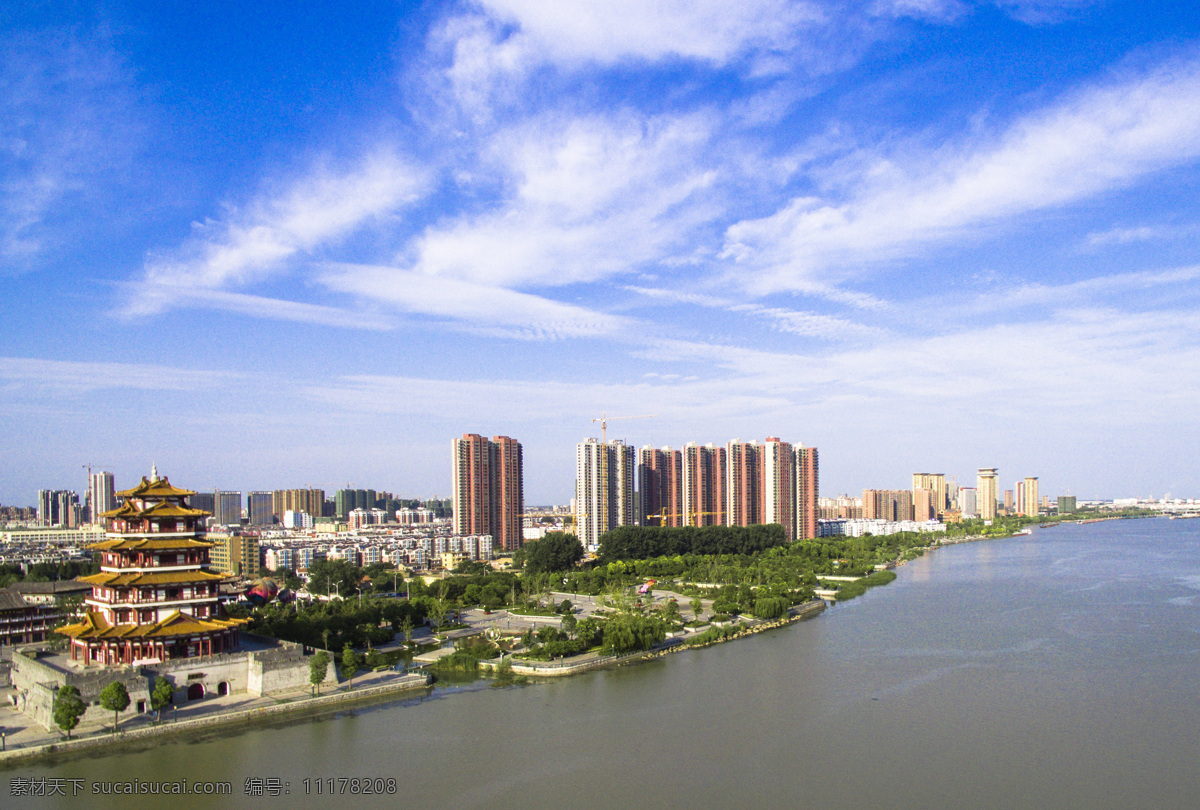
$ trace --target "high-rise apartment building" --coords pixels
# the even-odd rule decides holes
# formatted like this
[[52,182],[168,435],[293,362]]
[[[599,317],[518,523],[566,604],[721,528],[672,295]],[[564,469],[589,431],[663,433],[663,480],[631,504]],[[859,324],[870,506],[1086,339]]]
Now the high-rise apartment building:
[[191,508],[207,512],[210,516],[215,514],[215,504],[214,493],[210,492],[204,492],[202,493],[196,493],[191,496],[189,500]]
[[890,521],[913,520],[913,493],[908,490],[882,490],[868,489],[863,491],[863,503],[862,518],[867,519],[878,519]]
[[761,448],[762,470],[762,505],[761,522],[767,524],[778,524],[783,525],[787,541],[795,540],[797,528],[796,499],[796,458],[791,444],[774,437],[768,437]]
[[748,526],[762,523],[764,507],[763,490],[763,447],[756,441],[743,442],[738,438],[727,444],[727,526]]
[[1020,514],[1033,517],[1037,517],[1039,513],[1039,508],[1040,504],[1038,478],[1036,477],[1025,477],[1020,486],[1023,497],[1023,508],[1020,512]]
[[936,519],[938,514],[943,513],[949,506],[946,478],[944,474],[924,473],[913,473],[912,478],[912,484],[914,505],[918,504],[920,497],[917,493],[917,489],[931,490],[934,494],[934,514],[932,519]]
[[960,487],[958,490],[958,495],[957,499],[961,515],[965,519],[978,517],[977,492],[976,488]]
[[334,500],[336,517],[342,520],[346,520],[350,512],[356,509],[369,510],[376,507],[377,493],[372,489],[347,489],[336,490]]
[[66,528],[76,528],[81,524],[82,512],[79,502],[78,496],[74,491],[62,490],[39,490],[37,515],[40,526],[60,526]]
[[598,548],[601,536],[611,528],[636,524],[639,505],[635,498],[634,479],[635,464],[634,448],[617,439],[604,445],[593,437],[577,445],[576,524],[579,539],[587,550],[592,551]]
[[87,498],[88,516],[88,521],[94,524],[103,525],[103,520],[98,516],[116,508],[115,490],[113,473],[104,471],[89,474]]
[[230,526],[240,525],[242,514],[242,493],[238,491],[222,491],[218,490],[213,493],[214,501],[214,521],[215,525]]
[[452,439],[453,508],[455,533],[460,536],[491,535],[495,547],[513,552],[522,545],[523,483],[523,456],[521,444],[508,436],[495,436],[490,440],[478,434],[464,434],[461,439]]
[[998,468],[980,468],[978,471],[976,493],[979,518],[986,520],[994,520],[996,516],[998,489]]
[[698,526],[725,525],[727,516],[727,449],[709,444],[700,446],[693,442],[684,446],[682,453],[682,500],[683,526]]
[[496,514],[491,532],[493,545],[506,551],[516,551],[523,543],[523,517],[524,510],[523,487],[523,453],[521,443],[507,436],[493,436],[492,441],[492,467],[495,477],[493,496]]
[[912,494],[914,521],[923,522],[938,519],[939,511],[936,506],[938,497],[936,490],[914,487]]
[[325,494],[323,489],[302,488],[298,489],[276,490],[272,492],[272,512],[277,521],[282,521],[286,511],[303,512],[315,517],[322,516],[324,508]]
[[1058,496],[1057,501],[1057,510],[1059,514],[1065,514],[1077,511],[1077,500],[1075,495],[1067,495],[1065,496]]
[[247,506],[248,524],[252,526],[264,526],[271,525],[276,521],[273,512],[273,493],[269,491],[252,491],[247,494]]
[[806,447],[802,444],[795,447],[795,473],[796,495],[795,503],[796,517],[796,538],[801,539],[813,539],[817,537],[818,523],[819,467],[818,450],[814,447]]
[[209,553],[211,565],[215,570],[253,579],[261,575],[260,550],[258,537],[248,536],[214,534],[210,533],[207,537],[208,542],[214,543]]
[[684,525],[682,453],[667,447],[659,449],[646,446],[640,449],[638,456],[638,492],[641,503],[641,524],[646,525],[678,527]]

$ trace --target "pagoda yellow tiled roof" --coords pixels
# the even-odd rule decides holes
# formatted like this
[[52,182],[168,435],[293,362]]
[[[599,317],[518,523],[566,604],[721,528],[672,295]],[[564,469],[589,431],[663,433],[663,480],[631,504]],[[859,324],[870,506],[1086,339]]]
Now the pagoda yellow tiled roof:
[[170,501],[161,501],[146,509],[140,510],[127,500],[116,509],[101,513],[100,517],[109,518],[122,518],[126,519],[148,517],[203,517],[212,514],[207,511],[185,507]]
[[185,538],[114,538],[89,545],[89,549],[104,551],[113,550],[142,550],[146,551],[197,548],[212,548],[216,543],[197,540],[193,538],[183,537]]
[[57,632],[72,638],[92,639],[168,638],[177,636],[226,630],[246,623],[249,619],[201,619],[176,611],[162,620],[152,624],[115,625],[108,623],[100,613],[88,612],[80,623],[57,628]]
[[153,480],[143,477],[140,483],[132,489],[115,493],[118,497],[129,498],[185,497],[196,494],[194,491],[178,488],[170,484],[166,476]]
[[120,587],[217,581],[226,578],[211,572],[199,570],[185,571],[157,572],[146,573],[136,572],[124,573],[104,572],[84,577],[79,577],[78,581],[97,586]]

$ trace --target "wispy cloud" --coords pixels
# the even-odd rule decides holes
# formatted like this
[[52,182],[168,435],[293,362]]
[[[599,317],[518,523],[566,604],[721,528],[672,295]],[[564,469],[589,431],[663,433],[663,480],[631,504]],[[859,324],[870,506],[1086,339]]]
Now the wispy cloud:
[[352,310],[249,294],[187,286],[177,283],[138,282],[122,285],[127,303],[120,304],[113,312],[119,319],[128,320],[181,307],[193,307],[220,310],[258,318],[362,330],[381,331],[395,328],[396,323],[383,315],[361,309]]
[[460,217],[427,229],[413,245],[413,269],[422,274],[460,279],[493,286],[558,285],[592,281],[634,271],[643,265],[690,249],[687,238],[721,211],[721,200],[710,191],[717,174],[706,166],[709,131],[698,116],[644,118],[620,114],[579,118],[542,117],[498,134],[486,147],[486,162],[506,180],[510,192],[487,213]]
[[[195,234],[177,250],[152,254],[146,262],[145,277],[152,285],[196,287],[214,289],[259,281],[279,271],[291,257],[335,243],[372,222],[377,221],[416,199],[426,183],[423,173],[392,151],[385,148],[370,155],[348,170],[323,165],[276,193],[268,193],[249,203],[244,210],[233,209],[224,220],[194,225]],[[143,312],[169,303],[165,296],[142,302]]]
[[627,319],[552,300],[547,298],[465,280],[434,276],[386,266],[334,265],[320,279],[321,283],[334,291],[353,295],[361,299],[393,306],[404,312],[427,315],[454,322],[461,329],[512,338],[533,340],[613,335],[625,329],[629,323]]
[[109,176],[126,162],[137,139],[127,68],[105,37],[79,28],[69,31],[10,29],[0,33],[0,162],[0,258],[9,267],[24,267],[52,244],[64,239],[63,226],[49,230],[44,223],[67,198],[87,193],[89,184],[101,176]]
[[504,23],[518,26],[521,35],[530,41],[528,46],[557,61],[587,61],[605,65],[631,58],[652,61],[674,56],[724,64],[750,50],[782,50],[794,47],[793,36],[797,29],[824,19],[825,13],[817,3],[776,0],[750,0],[732,5],[720,0],[665,0],[653,3],[625,0],[603,3],[546,3],[535,0],[478,0],[478,4]]
[[969,236],[980,228],[1038,210],[1070,203],[1132,184],[1161,169],[1194,161],[1200,154],[1200,64],[1193,60],[1171,63],[1150,74],[1090,89],[1015,124],[993,142],[950,145],[924,155],[882,157],[866,172],[842,178],[843,200],[800,196],[769,217],[739,222],[728,229],[724,255],[738,268],[730,273],[748,288],[760,292],[828,286],[855,273],[859,266],[910,255],[923,246]]
[[153,364],[48,360],[36,358],[0,357],[0,387],[6,394],[67,396],[73,398],[91,391],[110,389],[130,389],[152,391],[195,391],[244,379],[244,374],[222,370],[193,370]]

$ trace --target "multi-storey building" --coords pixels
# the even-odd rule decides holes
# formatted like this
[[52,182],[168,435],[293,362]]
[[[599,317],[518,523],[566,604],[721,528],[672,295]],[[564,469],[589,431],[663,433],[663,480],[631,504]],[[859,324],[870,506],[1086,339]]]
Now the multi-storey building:
[[296,567],[296,554],[294,549],[289,547],[273,547],[267,549],[265,553],[265,567],[270,570],[275,571],[281,570],[294,571]]
[[665,446],[659,450],[646,445],[639,451],[638,470],[638,490],[641,503],[641,524],[646,525],[679,527],[684,525],[682,453]]
[[1067,495],[1065,496],[1058,496],[1057,501],[1057,510],[1059,514],[1065,514],[1077,511],[1077,500],[1075,495]]
[[252,491],[247,494],[247,506],[248,524],[252,526],[261,526],[272,525],[275,521],[273,510],[273,493],[269,491]]
[[978,517],[977,492],[976,488],[960,487],[958,490],[957,500],[962,518],[966,519]]
[[347,489],[335,491],[334,506],[335,516],[342,520],[346,520],[350,512],[356,509],[372,509],[376,507],[377,493],[372,489]]
[[762,523],[764,502],[763,495],[763,447],[756,441],[743,442],[738,438],[727,444],[727,492],[728,498],[726,524],[733,526],[748,526]]
[[298,489],[276,490],[272,492],[272,512],[278,521],[282,521],[286,511],[303,512],[315,517],[323,516],[325,497],[324,490],[320,489],[304,488]]
[[917,493],[918,488],[933,491],[934,513],[932,519],[936,519],[937,515],[945,511],[949,506],[946,478],[944,474],[924,473],[913,473],[912,478],[912,483],[914,506],[922,499]]
[[73,491],[63,490],[40,490],[38,498],[38,521],[43,527],[58,526],[71,529],[79,527],[81,520],[81,511],[77,494]]
[[796,460],[792,445],[775,437],[768,437],[761,448],[762,470],[762,504],[761,523],[779,524],[784,527],[786,540],[791,541],[796,539],[797,525],[796,500],[798,492],[796,486]]
[[224,526],[240,526],[242,514],[242,493],[238,491],[222,491],[218,490],[213,493],[215,510],[213,522],[217,525]]
[[696,526],[725,525],[727,517],[727,449],[709,444],[700,447],[692,441],[683,448],[681,461],[682,467],[681,503],[683,515],[683,526]]
[[87,499],[88,515],[88,521],[94,524],[101,524],[100,515],[115,508],[114,476],[112,472],[103,471],[89,474]]
[[32,643],[46,640],[53,626],[61,616],[59,610],[52,604],[40,604],[13,590],[0,590],[0,646]]
[[939,510],[936,505],[938,499],[937,490],[914,487],[912,494],[914,515],[913,519],[919,522],[923,522],[931,520],[937,520],[939,514],[943,513],[945,509]]
[[452,439],[452,483],[454,510],[453,529],[459,535],[490,535],[503,551],[514,551],[523,544],[522,517],[524,511],[523,490],[523,452],[520,442],[506,436],[495,436],[490,440],[478,434],[464,434],[461,439]]
[[863,492],[862,520],[909,521],[913,520],[913,499],[912,492],[908,490],[878,490],[868,489]]
[[1037,517],[1039,513],[1040,500],[1039,495],[1039,486],[1037,477],[1026,477],[1021,483],[1020,487],[1023,497],[1023,507],[1020,511],[1020,514],[1033,517]]
[[210,534],[207,539],[213,543],[210,553],[210,565],[214,570],[237,576],[253,579],[258,577],[261,571],[259,539],[255,536],[243,535]]
[[795,447],[796,517],[796,538],[801,539],[815,539],[818,533],[819,460],[818,448],[806,447],[802,444]]
[[978,471],[976,493],[978,513],[980,518],[986,520],[994,520],[996,516],[998,489],[998,468],[980,468]]
[[639,510],[635,497],[634,480],[635,463],[634,448],[617,439],[603,445],[593,437],[577,445],[576,524],[579,539],[587,550],[592,551],[598,548],[601,536],[611,528],[636,524]]
[[118,493],[124,503],[103,516],[108,522],[107,540],[91,547],[99,559],[101,573],[79,579],[91,585],[93,594],[84,601],[88,609],[82,621],[57,630],[70,638],[70,659],[86,664],[128,664],[149,659],[161,660],[217,654],[238,648],[238,621],[220,617],[217,588],[221,576],[208,570],[210,543],[203,541],[203,513],[186,505],[191,491],[174,487],[154,471],[135,488]]

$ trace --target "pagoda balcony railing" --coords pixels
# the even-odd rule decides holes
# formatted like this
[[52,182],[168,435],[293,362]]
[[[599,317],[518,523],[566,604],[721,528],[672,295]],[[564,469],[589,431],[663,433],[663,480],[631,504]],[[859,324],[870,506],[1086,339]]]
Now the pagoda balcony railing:
[[210,594],[205,593],[204,594],[165,596],[140,597],[132,598],[119,597],[113,598],[89,598],[87,601],[111,607],[137,605],[159,605],[216,600],[219,596],[215,593]]

